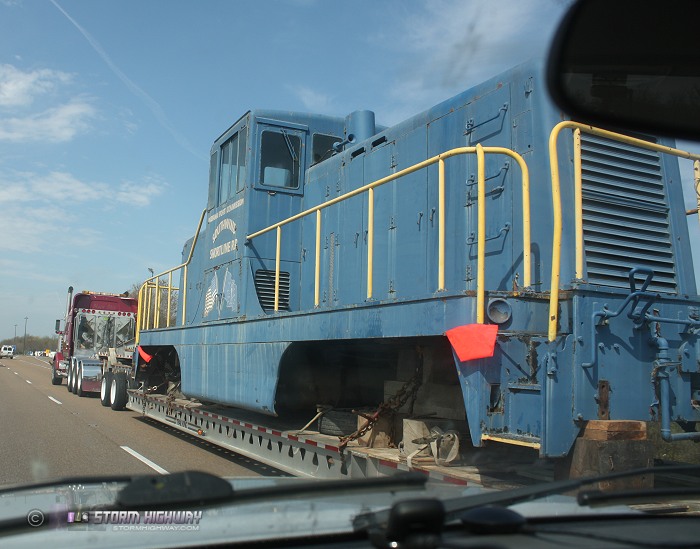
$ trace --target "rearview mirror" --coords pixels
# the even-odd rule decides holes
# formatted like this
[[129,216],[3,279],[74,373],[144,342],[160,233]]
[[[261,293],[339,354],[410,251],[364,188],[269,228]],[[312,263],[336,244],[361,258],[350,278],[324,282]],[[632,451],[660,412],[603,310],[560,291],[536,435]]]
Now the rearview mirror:
[[580,0],[573,5],[562,21],[553,41],[547,67],[548,86],[554,101],[566,114],[579,121],[599,126],[612,126],[671,136],[700,139],[700,49],[698,40],[697,25],[700,20],[700,3],[696,0],[667,0],[663,2],[650,2],[638,0]]

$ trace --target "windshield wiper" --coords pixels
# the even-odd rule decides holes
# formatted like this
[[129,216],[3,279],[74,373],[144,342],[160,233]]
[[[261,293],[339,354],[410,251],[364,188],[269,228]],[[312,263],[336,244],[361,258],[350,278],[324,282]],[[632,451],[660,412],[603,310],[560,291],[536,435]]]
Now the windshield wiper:
[[282,130],[281,132],[284,138],[289,152],[294,164],[295,163],[298,164],[299,162],[298,156],[294,150],[293,146],[289,137],[286,131]]
[[[448,500],[442,502],[445,510],[445,522],[458,519],[465,511],[488,505],[503,506],[508,506],[527,501],[539,499],[551,495],[560,494],[599,482],[638,476],[643,474],[686,471],[700,473],[700,465],[674,465],[670,466],[651,467],[635,469],[591,477],[586,477],[557,481],[514,489],[467,496]],[[356,531],[364,531],[375,528],[388,522],[391,508],[375,512],[361,514],[354,518],[353,524]],[[607,494],[613,496],[614,492]]]
[[657,502],[670,499],[676,499],[686,497],[700,496],[700,486],[694,487],[677,487],[612,491],[591,490],[580,492],[577,496],[577,503],[582,506],[608,505],[616,502],[620,502],[626,504],[634,504],[647,503],[651,501]]
[[224,479],[208,473],[187,471],[181,473],[147,476],[137,478],[119,492],[115,504],[119,508],[134,510],[152,509],[156,506],[159,510],[185,505],[209,505],[225,503],[236,503],[253,500],[277,499],[349,491],[355,492],[364,490],[379,491],[412,488],[416,489],[424,488],[428,478],[420,473],[401,473],[393,476],[363,479],[331,480],[324,481],[312,480],[306,482],[286,484],[234,491],[230,483]]

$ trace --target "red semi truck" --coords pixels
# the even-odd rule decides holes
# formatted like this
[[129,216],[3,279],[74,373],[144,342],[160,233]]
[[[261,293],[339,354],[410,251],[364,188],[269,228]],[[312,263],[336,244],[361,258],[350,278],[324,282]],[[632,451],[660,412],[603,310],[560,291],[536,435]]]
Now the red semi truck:
[[127,398],[127,373],[131,370],[135,339],[137,300],[125,294],[113,294],[82,291],[73,295],[73,288],[69,287],[63,331],[59,319],[56,323],[56,331],[59,336],[58,347],[52,366],[52,383],[59,386],[66,377],[69,391],[81,397],[89,393],[100,393],[101,404],[117,409],[124,408]]

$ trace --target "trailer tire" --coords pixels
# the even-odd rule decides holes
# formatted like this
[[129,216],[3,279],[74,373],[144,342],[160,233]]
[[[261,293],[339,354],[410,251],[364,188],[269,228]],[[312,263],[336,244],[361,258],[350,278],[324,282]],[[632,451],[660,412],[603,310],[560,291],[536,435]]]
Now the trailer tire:
[[103,373],[102,377],[100,393],[100,401],[103,406],[107,407],[111,406],[111,387],[113,378],[113,374],[110,370]]
[[78,374],[77,369],[77,365],[74,364],[72,368],[72,378],[71,391],[73,394],[77,394],[77,378]]
[[116,411],[123,410],[125,407],[128,399],[126,374],[120,372],[113,375],[110,392],[111,408]]
[[78,397],[82,397],[86,395],[86,394],[83,390],[82,386],[83,376],[82,364],[78,369],[75,384],[75,393]]

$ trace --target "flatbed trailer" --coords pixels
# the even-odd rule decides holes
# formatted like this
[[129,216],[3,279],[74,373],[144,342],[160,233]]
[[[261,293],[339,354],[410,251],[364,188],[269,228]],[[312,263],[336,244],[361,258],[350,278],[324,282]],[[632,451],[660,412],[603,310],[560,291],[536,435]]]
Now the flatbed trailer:
[[[165,425],[275,468],[293,476],[324,479],[372,478],[410,471],[421,472],[433,480],[465,485],[473,484],[489,488],[506,489],[554,477],[553,468],[538,461],[536,453],[527,449],[514,453],[511,448],[493,448],[488,458],[481,449],[481,465],[467,465],[467,454],[462,456],[462,462],[449,466],[438,466],[432,457],[414,459],[410,465],[397,448],[372,448],[362,446],[355,440],[342,447],[337,436],[325,435],[314,430],[295,428],[288,421],[216,405],[210,406],[184,399],[173,399],[163,395],[147,394],[133,389],[129,391],[127,408]],[[299,425],[303,425],[303,419],[299,418]]]

